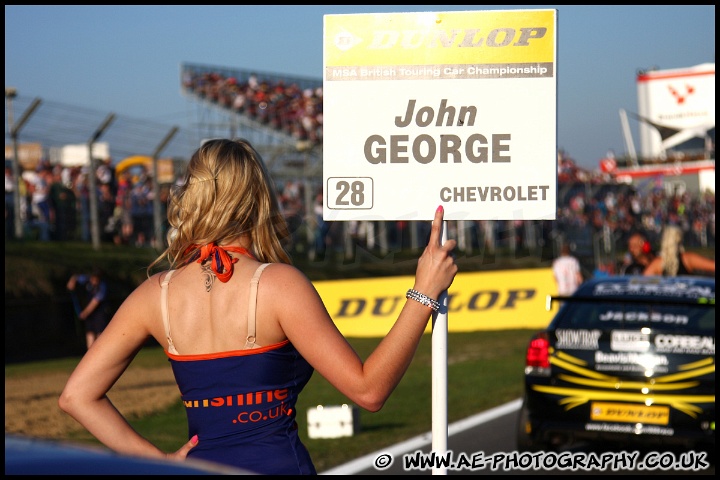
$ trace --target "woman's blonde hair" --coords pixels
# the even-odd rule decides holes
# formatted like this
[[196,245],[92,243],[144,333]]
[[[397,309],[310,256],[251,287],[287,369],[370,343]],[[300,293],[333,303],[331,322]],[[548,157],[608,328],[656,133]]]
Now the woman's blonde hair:
[[674,225],[667,225],[664,229],[661,241],[661,249],[660,254],[663,274],[670,276],[676,276],[679,269],[680,256],[684,250],[682,245],[683,233],[679,227]]
[[172,269],[182,263],[196,250],[190,247],[207,245],[212,242],[222,245],[243,235],[249,236],[251,243],[251,251],[258,261],[291,264],[291,260],[285,248],[291,242],[287,224],[280,210],[274,185],[260,155],[245,139],[214,139],[206,142],[192,155],[182,184],[172,189],[168,199],[167,216],[170,228],[167,236],[168,248],[149,265],[148,275],[154,266],[167,259]]

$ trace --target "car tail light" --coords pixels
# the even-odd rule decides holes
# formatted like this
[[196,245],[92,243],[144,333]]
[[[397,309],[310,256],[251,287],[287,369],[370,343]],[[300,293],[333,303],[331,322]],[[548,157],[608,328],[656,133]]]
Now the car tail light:
[[528,375],[549,376],[550,372],[549,351],[550,344],[545,334],[540,334],[532,339],[529,344],[526,354],[526,359],[525,374]]

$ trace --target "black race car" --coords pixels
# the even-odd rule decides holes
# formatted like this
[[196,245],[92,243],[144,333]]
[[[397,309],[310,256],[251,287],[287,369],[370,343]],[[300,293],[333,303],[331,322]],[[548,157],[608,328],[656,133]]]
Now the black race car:
[[664,447],[712,452],[709,459],[714,458],[715,442],[715,279],[704,277],[668,277],[610,276],[588,280],[571,297],[550,297],[548,303],[559,301],[561,306],[547,328],[531,337],[526,355],[524,396],[518,419],[517,448],[522,451],[557,451],[575,444],[596,445],[601,448],[639,446],[659,450]]

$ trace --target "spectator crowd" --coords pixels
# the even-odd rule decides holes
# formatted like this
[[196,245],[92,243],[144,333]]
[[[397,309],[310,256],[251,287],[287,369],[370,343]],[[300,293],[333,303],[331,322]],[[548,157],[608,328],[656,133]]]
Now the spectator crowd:
[[312,144],[322,143],[323,110],[322,87],[302,88],[295,82],[287,83],[283,80],[271,81],[258,79],[257,75],[251,74],[244,82],[231,75],[226,76],[219,72],[198,72],[188,69],[183,72],[182,86],[186,91],[226,109],[236,112],[294,138],[299,141],[306,141]]
[[[43,241],[80,241],[87,242],[91,240],[90,184],[88,167],[67,167],[41,162],[35,171],[24,171],[19,182],[20,213],[23,237]],[[151,246],[155,240],[153,203],[154,197],[153,178],[148,172],[126,170],[117,175],[109,159],[99,163],[95,172],[97,189],[97,215],[101,241],[118,245]],[[12,169],[6,163],[5,174],[6,180],[5,237],[10,240],[15,238],[14,219],[14,189],[16,184],[12,176]],[[163,186],[161,196],[165,196],[169,186]]]
[[[663,228],[667,225],[677,225],[682,231],[684,244],[691,248],[715,248],[715,193],[668,192],[660,183],[652,182],[643,189],[624,184],[606,184],[570,183],[560,184],[556,219],[539,222],[519,221],[465,221],[463,227],[469,230],[470,243],[462,248],[490,251],[512,244],[514,249],[530,249],[528,231],[530,227],[539,229],[536,241],[549,242],[558,237],[572,244],[576,251],[597,236],[607,235],[622,255],[632,235],[640,232],[654,248],[658,248]],[[65,167],[41,163],[36,171],[25,171],[19,183],[21,204],[20,211],[24,237],[43,241],[91,241],[88,167]],[[98,220],[102,242],[141,247],[152,246],[155,240],[153,208],[154,191],[152,175],[143,170],[126,170],[117,174],[108,160],[100,163],[96,172]],[[306,196],[306,182],[299,178],[278,183],[279,203],[294,235],[294,243],[300,245],[304,243],[322,257],[328,247],[338,249],[344,246],[340,231],[329,222],[322,221],[322,188],[316,188]],[[405,248],[409,246],[409,228],[414,222],[387,222],[389,248]],[[379,230],[362,222],[351,222],[347,229],[356,244],[370,249]],[[14,239],[14,218],[12,169],[6,165],[6,239]],[[313,230],[312,238],[307,239],[299,234],[304,223],[309,221]],[[172,185],[160,185],[160,205],[164,208],[164,200]],[[610,274],[620,272],[622,264],[603,266]],[[457,222],[449,222],[450,234],[461,235]]]
[[[538,222],[518,221],[470,221],[463,224],[469,233],[469,245],[458,245],[466,249],[493,249],[509,244],[515,249],[532,247],[531,242],[551,242],[559,236],[562,243],[569,242],[577,248],[584,243],[592,251],[594,238],[599,236],[609,243],[625,249],[631,236],[639,232],[654,246],[659,245],[661,232],[666,225],[676,225],[682,229],[684,244],[689,247],[715,248],[715,192],[668,191],[660,177],[635,186],[616,183],[606,174],[581,170],[570,157],[561,151],[558,156],[558,204],[556,220],[540,222],[540,232],[536,239],[526,233]],[[262,80],[252,73],[244,79],[218,72],[185,69],[182,78],[182,87],[193,94],[305,142],[322,144],[322,87],[304,88],[293,82]],[[14,237],[14,187],[20,185],[20,211],[24,237],[45,241],[90,240],[89,171],[87,167],[65,167],[42,162],[35,171],[24,171],[20,182],[15,183],[10,166],[6,159],[6,240]],[[117,173],[109,160],[100,161],[96,171],[99,226],[103,242],[141,247],[154,245],[155,237],[153,218],[153,178],[148,171],[128,170]],[[331,223],[322,221],[322,187],[307,193],[305,179],[299,178],[278,183],[279,200],[297,244],[304,243],[298,234],[305,220],[312,224],[312,238],[307,239],[307,248],[323,258],[327,247],[342,249],[345,243]],[[386,222],[390,248],[408,247],[410,222]],[[358,245],[373,248],[373,225],[365,222],[350,222],[349,233]],[[623,267],[612,258],[609,263],[593,266],[605,274],[615,274]],[[160,204],[163,208],[171,185],[160,185]],[[459,234],[457,223],[450,222],[451,233]],[[165,221],[165,211],[159,216]]]

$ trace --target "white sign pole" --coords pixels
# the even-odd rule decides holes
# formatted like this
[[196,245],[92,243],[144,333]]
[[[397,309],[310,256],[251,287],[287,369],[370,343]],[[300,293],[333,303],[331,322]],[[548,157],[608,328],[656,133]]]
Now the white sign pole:
[[[432,338],[432,451],[439,455],[443,455],[447,451],[448,435],[447,404],[447,347],[448,325],[447,317],[448,297],[447,291],[443,291],[439,298],[440,307],[439,311],[433,313]],[[447,241],[447,222],[443,221],[441,233],[441,245]],[[434,466],[432,471],[432,475],[447,475],[447,468]]]

